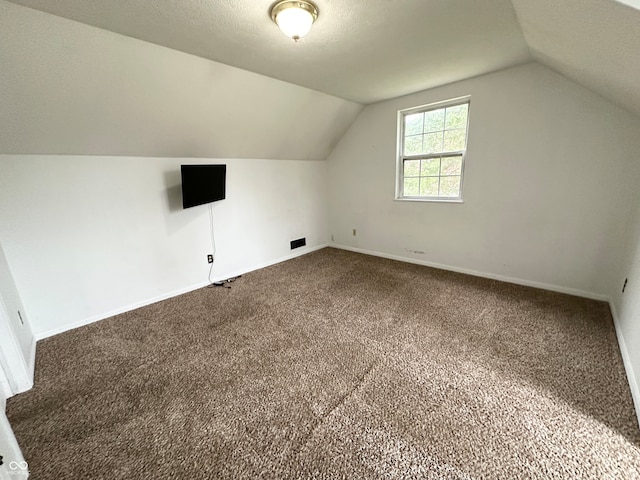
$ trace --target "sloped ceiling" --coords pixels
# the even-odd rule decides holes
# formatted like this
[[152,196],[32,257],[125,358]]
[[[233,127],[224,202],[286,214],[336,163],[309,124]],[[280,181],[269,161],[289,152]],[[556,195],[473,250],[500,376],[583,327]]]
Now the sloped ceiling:
[[633,112],[640,115],[640,0],[624,0],[619,2],[611,0],[513,0],[524,36],[535,59],[554,70]]
[[18,4],[237,67],[361,103],[369,103],[399,96],[532,61],[510,0],[314,0],[321,13],[310,34],[297,44],[281,34],[268,15],[272,0],[12,0]]
[[10,0],[18,4],[292,83],[360,103],[370,103],[434,87],[535,60],[640,116],[640,0],[315,0],[321,13],[310,34],[296,44],[280,33],[269,17],[272,0],[56,0]]
[[360,104],[227,65],[127,37],[60,17],[0,0],[0,154],[36,154],[87,155],[324,160],[363,107]]

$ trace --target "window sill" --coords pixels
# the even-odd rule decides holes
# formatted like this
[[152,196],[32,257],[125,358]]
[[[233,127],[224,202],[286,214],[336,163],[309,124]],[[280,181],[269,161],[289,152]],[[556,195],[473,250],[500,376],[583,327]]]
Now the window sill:
[[403,197],[399,197],[394,199],[394,201],[407,202],[418,202],[439,203],[464,203],[463,199],[450,199],[428,198]]

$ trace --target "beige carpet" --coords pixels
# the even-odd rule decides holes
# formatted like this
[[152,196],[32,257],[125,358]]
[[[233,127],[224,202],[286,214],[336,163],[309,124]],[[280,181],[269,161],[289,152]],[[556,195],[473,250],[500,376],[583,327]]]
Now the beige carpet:
[[203,289],[47,339],[38,344],[35,389],[9,400],[7,412],[35,480],[92,479],[384,478],[473,479],[567,478],[640,479],[640,435],[609,311],[604,303],[336,250],[327,249],[243,276],[229,288]]

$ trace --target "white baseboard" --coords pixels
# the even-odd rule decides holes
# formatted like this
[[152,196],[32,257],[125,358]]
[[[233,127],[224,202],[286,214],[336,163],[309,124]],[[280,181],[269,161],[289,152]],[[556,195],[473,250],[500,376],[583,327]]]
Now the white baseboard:
[[249,268],[241,269],[227,273],[226,276],[216,279],[213,281],[223,280],[229,278],[233,278],[242,275],[286,261],[287,261],[300,256],[329,247],[329,244],[322,244],[311,247],[304,247],[299,249],[300,251],[272,260],[255,265]]
[[37,341],[77,328],[84,326],[133,310],[173,297],[204,287],[209,283],[205,282],[194,285],[148,299],[97,315],[75,322],[57,327],[41,332],[36,332],[35,337]]
[[[61,326],[41,332],[36,332],[35,337],[38,341],[61,333],[93,323],[155,303],[193,291],[207,286],[210,282],[206,281],[154,297],[85,319],[69,324]],[[301,256],[327,247],[328,243],[316,246],[301,248],[294,253],[252,266],[251,267],[225,273],[225,276],[217,277],[212,281],[218,281],[239,276],[257,270]],[[35,356],[35,347],[33,353]]]
[[0,365],[0,408],[4,413],[6,405],[6,399],[14,395],[11,387],[2,367]]
[[27,369],[30,375],[30,378],[34,379],[35,369],[36,346],[37,341],[34,335],[30,347]]
[[556,285],[533,281],[484,272],[417,259],[395,255],[332,243],[331,242],[330,247],[383,258],[400,261],[465,274],[525,286],[572,295],[595,300],[608,302],[610,296]]
[[[640,387],[635,376],[625,341],[620,328],[619,321],[615,307],[609,296],[561,286],[526,280],[426,261],[332,243],[301,249],[294,253],[247,268],[227,273],[225,277],[216,278],[215,281],[231,278],[241,275],[292,259],[327,247],[331,247],[344,250],[441,269],[526,286],[602,301],[609,302],[619,346],[640,427]],[[197,284],[146,300],[103,314],[37,334],[35,339],[40,340],[59,333],[86,325],[123,313],[195,290],[206,286],[208,281]],[[33,368],[35,356],[35,341],[34,343],[29,368]]]
[[610,301],[609,304],[612,315],[617,338],[624,366],[630,388],[633,401],[637,417],[639,429],[640,427],[640,387],[637,380],[622,331],[620,325],[618,315],[613,301]]

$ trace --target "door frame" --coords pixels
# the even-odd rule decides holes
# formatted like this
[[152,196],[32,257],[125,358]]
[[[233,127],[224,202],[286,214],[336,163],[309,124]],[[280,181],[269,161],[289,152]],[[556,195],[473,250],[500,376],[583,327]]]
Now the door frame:
[[7,309],[1,295],[0,296],[0,370],[0,383],[4,391],[5,397],[11,396],[28,390],[33,387],[33,374],[23,355],[10,323]]

